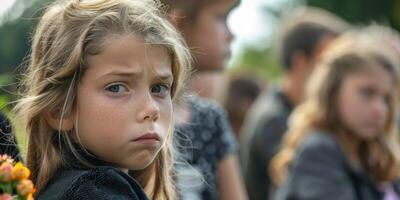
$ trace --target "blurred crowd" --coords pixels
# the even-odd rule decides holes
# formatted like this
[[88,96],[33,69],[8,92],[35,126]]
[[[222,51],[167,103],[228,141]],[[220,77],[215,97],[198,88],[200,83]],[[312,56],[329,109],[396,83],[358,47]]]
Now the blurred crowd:
[[[302,8],[285,17],[280,24],[275,48],[284,75],[279,81],[266,81],[258,74],[245,71],[228,72],[225,61],[229,58],[229,46],[234,37],[227,26],[226,18],[239,2],[235,0],[216,1],[164,0],[170,22],[181,32],[193,55],[194,70],[187,87],[186,98],[175,105],[174,114],[176,123],[175,138],[177,153],[176,170],[176,184],[180,199],[185,200],[239,199],[262,200],[315,200],[319,199],[336,200],[400,200],[400,151],[398,106],[400,86],[400,35],[393,29],[382,24],[353,25],[326,11],[312,7]],[[16,159],[21,160],[9,123],[4,117],[0,117],[3,142],[1,152],[13,155]]]

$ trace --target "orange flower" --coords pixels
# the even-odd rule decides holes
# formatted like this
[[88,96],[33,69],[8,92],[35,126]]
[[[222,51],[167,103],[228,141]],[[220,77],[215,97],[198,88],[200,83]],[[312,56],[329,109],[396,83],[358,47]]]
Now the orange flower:
[[34,188],[33,183],[29,180],[22,180],[17,186],[17,190],[20,195],[23,196],[28,196],[28,195],[33,193],[34,192]]
[[14,167],[12,171],[12,176],[14,180],[22,180],[26,179],[30,176],[30,172],[28,168],[27,168],[20,162],[18,162]]
[[13,197],[9,194],[4,194],[0,195],[0,200],[13,200]]
[[12,175],[13,167],[11,163],[5,162],[0,165],[0,181],[3,182],[8,182],[12,180]]

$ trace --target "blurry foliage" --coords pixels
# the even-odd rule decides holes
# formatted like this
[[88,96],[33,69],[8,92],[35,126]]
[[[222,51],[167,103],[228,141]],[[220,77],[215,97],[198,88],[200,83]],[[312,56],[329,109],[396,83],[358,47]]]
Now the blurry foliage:
[[279,64],[275,51],[271,48],[267,48],[245,47],[241,53],[240,57],[233,63],[233,67],[229,70],[236,71],[247,71],[259,75],[265,79],[274,81],[280,78],[282,74],[282,69]]
[[356,24],[362,24],[374,22],[378,22],[384,24],[389,25],[398,30],[400,30],[400,0],[335,0],[308,0],[307,4],[311,6],[319,7],[327,10],[341,17],[351,23]]
[[[8,115],[12,107],[8,104],[16,98],[16,85],[15,74],[18,70],[18,69],[26,60],[30,50],[31,36],[36,25],[38,17],[43,9],[45,3],[46,3],[50,0],[17,0],[11,8],[8,15],[2,17],[0,22],[2,23],[0,27],[0,102],[0,110]],[[23,13],[17,19],[13,19],[17,13]]]
[[0,110],[5,113],[9,113],[10,112],[10,108],[9,104],[11,96],[9,92],[9,88],[11,87],[12,78],[12,74],[10,73],[2,73],[4,74],[0,74]]
[[[6,72],[15,72],[16,68],[22,64],[29,53],[32,34],[40,16],[41,12],[49,0],[16,0],[15,4],[14,4],[10,10],[9,17],[6,16],[2,18],[3,22],[0,27],[0,74]],[[16,19],[12,19],[12,14],[22,12],[22,16]],[[26,9],[25,6],[29,6],[30,4],[31,6]],[[35,2],[32,6],[32,1]],[[25,9],[25,10],[21,11],[21,9]]]

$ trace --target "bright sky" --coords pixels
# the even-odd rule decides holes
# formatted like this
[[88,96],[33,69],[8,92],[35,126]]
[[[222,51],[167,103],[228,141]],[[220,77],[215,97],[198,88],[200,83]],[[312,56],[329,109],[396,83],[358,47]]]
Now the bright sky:
[[0,11],[0,15],[1,15],[8,9],[12,6],[15,1],[16,0],[2,0],[1,2]]
[[262,11],[266,6],[271,7],[278,5],[278,3],[285,0],[242,0],[240,6],[233,10],[231,14],[228,19],[228,24],[232,32],[236,37],[236,39],[240,41],[253,42],[256,40],[268,38],[272,33],[274,20],[272,16],[268,16]]
[[249,45],[257,47],[264,47],[268,45],[269,40],[277,27],[277,23],[275,18],[264,11],[265,7],[272,8],[276,8],[282,5],[281,4],[292,0],[241,0],[241,4],[237,8],[233,10],[228,19],[228,25],[233,34],[234,34],[235,38],[231,46],[232,54],[232,58],[237,57],[244,45]]

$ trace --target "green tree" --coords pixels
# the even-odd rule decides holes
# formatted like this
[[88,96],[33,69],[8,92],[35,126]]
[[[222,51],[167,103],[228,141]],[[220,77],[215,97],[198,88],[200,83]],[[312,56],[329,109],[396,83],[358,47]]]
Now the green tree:
[[[8,15],[2,18],[3,23],[0,27],[0,73],[13,72],[17,70],[17,67],[24,63],[29,53],[31,45],[30,46],[32,33],[38,21],[38,18],[42,12],[45,6],[50,0],[35,0],[37,1],[29,0],[17,0],[11,9]],[[15,20],[13,14],[21,12],[24,13]]]
[[383,23],[389,25],[398,30],[400,30],[400,1],[398,0],[338,0],[308,0],[307,3],[308,5],[322,8],[327,10],[333,13],[354,24],[363,24],[372,22],[377,21],[375,22]]

